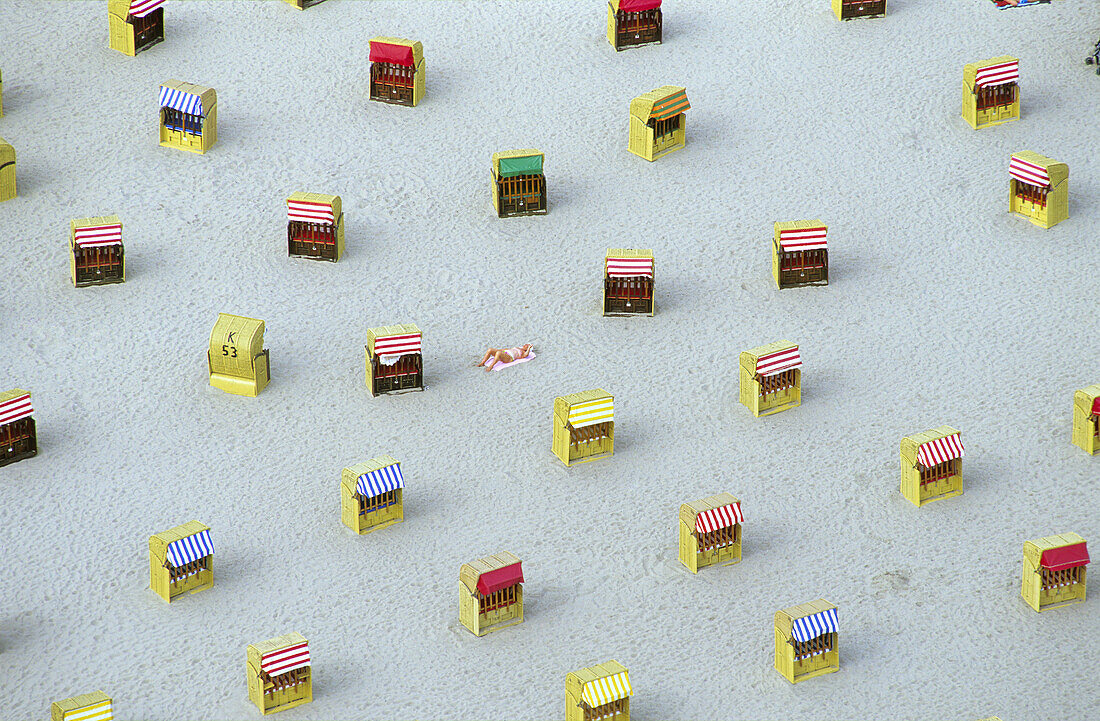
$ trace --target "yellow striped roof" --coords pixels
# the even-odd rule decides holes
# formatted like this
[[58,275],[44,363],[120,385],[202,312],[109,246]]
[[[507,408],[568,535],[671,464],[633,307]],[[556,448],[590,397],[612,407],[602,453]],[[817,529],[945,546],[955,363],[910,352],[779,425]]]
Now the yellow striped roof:
[[107,699],[90,705],[75,709],[69,710],[64,713],[64,721],[113,721],[113,714],[112,703],[110,699]]
[[613,398],[609,396],[572,405],[569,409],[568,423],[575,428],[579,428],[604,422],[613,421]]
[[632,695],[632,691],[627,670],[590,681],[584,685],[582,693],[582,701],[587,704],[590,708],[594,708],[605,705]]

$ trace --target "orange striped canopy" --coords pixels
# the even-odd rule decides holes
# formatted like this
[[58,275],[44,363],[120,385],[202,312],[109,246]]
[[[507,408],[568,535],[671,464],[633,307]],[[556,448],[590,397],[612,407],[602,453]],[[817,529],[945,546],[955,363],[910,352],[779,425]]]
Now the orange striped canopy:
[[686,96],[686,90],[682,89],[654,103],[651,114],[651,118],[655,120],[664,120],[690,109],[690,105]]

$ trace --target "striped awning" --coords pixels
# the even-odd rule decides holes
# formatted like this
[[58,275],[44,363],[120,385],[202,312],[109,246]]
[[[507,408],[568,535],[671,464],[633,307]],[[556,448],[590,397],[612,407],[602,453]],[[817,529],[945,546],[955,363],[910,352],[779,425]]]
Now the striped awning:
[[924,443],[918,448],[918,463],[928,468],[953,459],[960,458],[965,454],[961,441],[960,434],[956,433],[951,435]]
[[165,0],[131,0],[130,5],[130,15],[139,18],[144,17],[151,13],[163,4]]
[[989,87],[1018,82],[1019,77],[1018,70],[1018,60],[1013,60],[1008,62],[1000,63],[978,69],[976,73],[975,84],[979,87]]
[[122,227],[120,223],[106,225],[81,227],[75,229],[75,244],[81,247],[96,247],[122,244]]
[[701,512],[696,516],[695,531],[699,533],[708,533],[737,524],[744,523],[740,503],[733,503],[717,508]]
[[398,489],[404,488],[403,477],[399,464],[394,464],[377,470],[367,472],[358,477],[356,487],[357,493],[365,497],[370,498]]
[[1076,566],[1087,566],[1089,562],[1089,550],[1087,545],[1083,542],[1057,548],[1047,548],[1039,560],[1039,565],[1050,571],[1059,571]]
[[189,93],[173,88],[166,86],[160,86],[160,98],[159,102],[161,107],[168,107],[186,114],[198,116],[203,116],[203,109],[200,95]]
[[484,572],[478,578],[476,585],[477,591],[483,596],[524,582],[521,561],[503,567]]
[[214,551],[208,530],[203,530],[196,534],[172,542],[168,545],[166,553],[167,559],[174,567],[178,568],[208,555],[212,555]]
[[827,231],[826,226],[816,228],[805,228],[780,230],[780,236],[779,240],[782,250],[787,252],[822,249],[827,249],[827,243],[826,239]]
[[1021,159],[1014,155],[1010,159],[1009,173],[1012,177],[1022,182],[1043,187],[1050,185],[1050,178],[1047,170],[1042,167]]
[[576,404],[569,407],[568,423],[575,429],[581,428],[605,422],[613,422],[613,398],[608,397]]
[[287,199],[288,222],[298,221],[321,224],[331,225],[335,224],[334,212],[331,204],[327,203]]
[[1100,397],[1098,397],[1093,400],[1093,403],[1091,409],[1091,415],[1096,416],[1100,416]]
[[653,277],[653,258],[618,258],[608,257],[606,260],[606,273],[608,277]]
[[106,699],[85,707],[65,711],[63,717],[64,721],[113,721],[113,717],[112,700]]
[[414,333],[376,338],[374,342],[374,353],[378,356],[402,355],[421,352],[421,333]]
[[837,632],[838,624],[837,609],[833,608],[800,618],[793,619],[792,635],[797,642],[804,643],[823,634]]
[[582,701],[591,708],[602,706],[633,695],[627,671],[623,671],[618,673],[589,682],[584,685],[582,693]]
[[287,673],[294,670],[310,666],[310,656],[307,641],[282,649],[263,654],[261,658],[261,670],[271,676]]
[[6,424],[26,418],[31,416],[34,412],[32,407],[30,394],[26,394],[0,403],[0,425]]
[[782,350],[759,357],[756,364],[756,373],[761,376],[770,376],[786,371],[801,367],[802,363],[798,347],[791,348]]
[[654,103],[650,118],[654,120],[664,120],[690,109],[690,105],[686,96],[686,90],[682,90],[672,94],[661,100]]

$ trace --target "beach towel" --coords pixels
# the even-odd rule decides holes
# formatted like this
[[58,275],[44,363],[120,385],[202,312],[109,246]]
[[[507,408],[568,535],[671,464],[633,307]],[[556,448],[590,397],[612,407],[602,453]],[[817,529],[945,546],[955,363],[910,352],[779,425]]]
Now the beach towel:
[[502,362],[495,362],[490,371],[497,371],[507,367],[528,361],[536,357],[534,352],[532,349],[525,357],[514,360],[508,363]]

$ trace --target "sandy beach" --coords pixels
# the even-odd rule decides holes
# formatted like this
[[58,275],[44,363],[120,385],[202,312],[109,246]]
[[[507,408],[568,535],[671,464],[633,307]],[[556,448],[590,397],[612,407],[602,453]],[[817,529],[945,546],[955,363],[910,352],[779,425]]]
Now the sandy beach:
[[[0,391],[20,387],[33,393],[39,455],[0,469],[0,543],[7,559],[0,591],[0,717],[44,718],[52,701],[102,688],[114,699],[115,719],[257,719],[244,679],[246,645],[298,630],[311,642],[314,699],[278,719],[561,719],[567,672],[615,658],[630,670],[634,721],[970,721],[995,714],[1005,721],[1100,718],[1096,675],[1100,601],[1037,614],[1019,597],[1023,541],[1073,530],[1100,548],[1100,461],[1070,444],[1073,391],[1099,381],[1097,280],[1100,276],[1100,78],[1083,61],[1100,33],[1100,7],[1075,0],[999,12],[988,0],[891,0],[886,18],[838,23],[825,0],[758,4],[665,0],[663,44],[616,53],[606,41],[602,2],[328,1],[302,12],[280,1],[168,1],[164,42],[131,58],[108,48],[106,2],[0,1],[1,136],[17,149],[19,198],[0,204]],[[773,669],[773,613],[819,597],[839,606],[840,672],[792,686]],[[524,560],[525,623],[478,639],[458,623],[458,566],[503,550]],[[273,381],[256,399],[229,395],[208,386],[206,348],[219,311],[264,319]],[[679,504],[726,491],[742,499],[744,560],[693,575],[676,559]],[[900,438],[946,424],[962,431],[964,494],[917,509],[898,492]],[[166,604],[149,589],[148,536],[196,518],[212,528],[214,588]],[[388,453],[403,464],[405,522],[362,537],[339,523],[340,469]],[[568,469],[550,453],[553,398],[596,387],[615,395],[615,455]],[[738,353],[782,338],[798,342],[804,362],[802,407],[759,419],[738,402]],[[1008,213],[1009,155],[1030,149],[1069,164],[1070,218],[1047,231]],[[363,383],[366,328],[411,321],[422,329],[425,392],[372,398]],[[212,87],[218,92],[218,143],[204,156],[157,146],[158,85],[171,77]],[[963,64],[1005,54],[1020,58],[1021,120],[976,132],[959,116]],[[650,164],[626,150],[629,99],[666,83],[687,87],[687,147]],[[286,199],[296,190],[342,196],[347,253],[336,265],[286,257]],[[830,285],[778,291],[770,275],[772,222],[816,218],[829,224]],[[368,39],[379,34],[421,40],[427,67],[427,94],[416,109],[367,101]],[[69,280],[69,219],[112,214],[123,220],[127,282],[76,290]],[[544,151],[549,214],[497,219],[490,196],[490,154],[518,147]],[[650,319],[601,317],[603,252],[610,247],[654,250],[656,314]],[[486,348],[531,343],[538,358],[495,374],[473,367]]]

